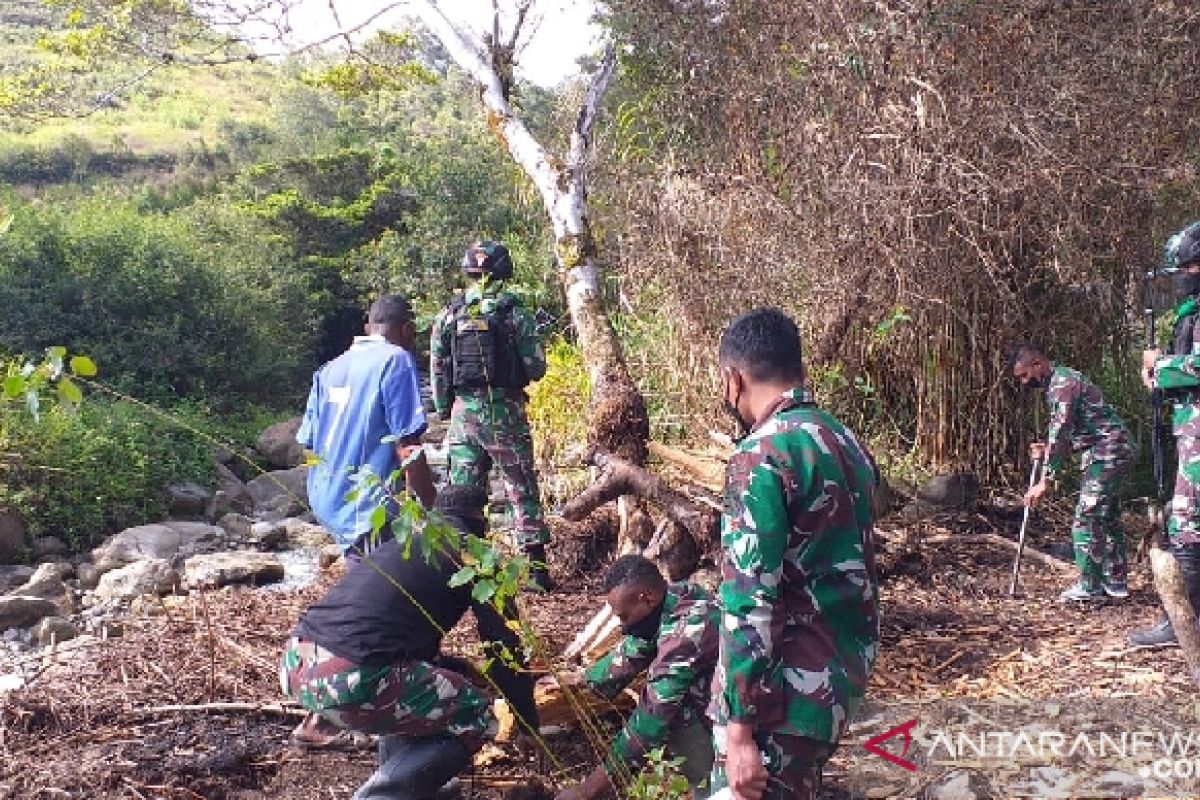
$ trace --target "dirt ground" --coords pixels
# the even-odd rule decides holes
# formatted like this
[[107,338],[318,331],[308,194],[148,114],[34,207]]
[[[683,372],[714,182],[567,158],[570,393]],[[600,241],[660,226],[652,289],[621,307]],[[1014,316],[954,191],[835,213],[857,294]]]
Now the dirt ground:
[[[65,645],[53,661],[38,659],[27,662],[29,687],[0,697],[0,798],[202,798],[209,800],[348,798],[373,769],[374,751],[302,753],[290,749],[287,736],[296,719],[294,710],[280,706],[275,666],[281,646],[300,611],[323,590],[318,586],[288,593],[240,589],[191,596],[155,614],[128,619],[122,636],[72,649]],[[1180,651],[1136,652],[1123,645],[1128,630],[1154,620],[1157,612],[1146,566],[1134,571],[1130,599],[1097,608],[1066,607],[1054,600],[1073,577],[1070,565],[1026,559],[1018,597],[1006,596],[1013,549],[987,535],[1012,536],[1009,524],[972,514],[913,523],[886,522],[881,526],[883,638],[870,692],[872,703],[1053,699],[1063,714],[1095,714],[1095,703],[1117,699],[1134,704],[1141,714],[1166,719],[1183,704],[1194,711],[1194,689],[1180,677]],[[541,782],[559,786],[581,776],[596,763],[595,749],[582,733],[569,731],[545,737],[552,754],[530,762],[510,752],[495,752],[468,782],[476,797],[501,798],[504,786]],[[558,653],[599,606],[594,584],[600,569],[547,597],[527,597],[525,604],[548,652]],[[863,754],[861,741],[875,729],[854,730],[828,769],[828,797],[844,797]],[[470,653],[473,636],[462,626],[451,636],[450,649]],[[911,782],[880,796],[924,796],[929,783]],[[229,703],[222,711],[177,707]]]

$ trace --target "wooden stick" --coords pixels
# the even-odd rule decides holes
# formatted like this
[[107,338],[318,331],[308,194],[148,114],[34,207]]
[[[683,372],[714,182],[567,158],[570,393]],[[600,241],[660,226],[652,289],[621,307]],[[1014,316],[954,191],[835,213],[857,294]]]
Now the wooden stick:
[[[980,533],[976,534],[937,534],[924,538],[925,542],[938,543],[991,544],[1008,548],[1014,551],[1018,548],[1018,543],[997,534],[989,533]],[[1071,564],[1036,550],[1025,550],[1023,558],[1031,558],[1047,566],[1064,571],[1074,571],[1075,567]]]
[[309,712],[297,705],[280,702],[263,702],[259,703],[243,702],[210,702],[212,703],[167,705],[131,709],[132,714],[145,716],[174,713],[207,712],[238,712],[259,713],[303,717],[307,716]]

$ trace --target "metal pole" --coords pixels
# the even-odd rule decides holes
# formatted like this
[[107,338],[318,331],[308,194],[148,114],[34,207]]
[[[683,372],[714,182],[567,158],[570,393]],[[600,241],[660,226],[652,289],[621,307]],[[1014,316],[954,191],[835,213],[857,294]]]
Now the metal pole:
[[[1010,597],[1015,594],[1019,573],[1020,564],[1024,546],[1027,527],[1031,508],[1025,504],[1020,528],[1016,555],[1013,567],[1010,585],[1008,593]],[[1038,458],[1033,461],[1030,477],[1029,487],[1031,490],[1038,481],[1043,459]]]

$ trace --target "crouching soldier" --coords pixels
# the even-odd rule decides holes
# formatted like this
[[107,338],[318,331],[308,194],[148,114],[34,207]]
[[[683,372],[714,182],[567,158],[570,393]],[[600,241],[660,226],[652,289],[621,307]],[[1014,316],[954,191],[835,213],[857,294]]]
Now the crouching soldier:
[[[520,659],[520,641],[507,624],[516,614],[501,615],[494,607],[473,602],[471,582],[452,588],[448,582],[459,567],[458,553],[439,552],[427,562],[413,546],[409,558],[400,542],[390,538],[364,558],[364,563],[341,579],[322,599],[303,613],[283,656],[280,679],[284,693],[341,729],[379,734],[379,768],[355,794],[353,800],[409,800],[453,796],[454,778],[495,728],[489,693],[471,680],[484,676],[500,689],[526,730],[538,729],[531,679],[512,668]],[[438,496],[436,508],[457,529],[483,537],[485,493],[476,487],[461,486],[445,488]],[[469,608],[474,613],[481,642],[490,657],[485,673],[475,673],[467,664],[438,656],[442,639]],[[498,657],[505,649],[512,657]]]
[[643,556],[627,555],[616,560],[604,578],[608,603],[622,624],[624,637],[616,647],[586,672],[586,682],[595,692],[612,699],[642,673],[647,677],[636,708],[613,743],[604,761],[580,784],[562,791],[556,800],[592,800],[631,780],[650,751],[664,744],[673,756],[683,758],[682,771],[692,788],[694,798],[704,797],[701,786],[707,782],[713,763],[712,733],[705,713],[710,699],[710,686],[718,655],[717,609],[712,596],[702,588],[683,583],[668,584],[657,567]]

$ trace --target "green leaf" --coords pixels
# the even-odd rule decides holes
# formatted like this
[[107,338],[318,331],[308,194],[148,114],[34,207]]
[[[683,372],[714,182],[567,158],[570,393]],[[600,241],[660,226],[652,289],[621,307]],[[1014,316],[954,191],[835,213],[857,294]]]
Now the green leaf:
[[66,403],[73,405],[77,405],[83,401],[83,394],[80,388],[72,381],[65,377],[57,382],[57,391],[60,398]]
[[480,582],[475,584],[472,590],[472,598],[478,603],[483,604],[488,602],[495,595],[496,587],[494,583],[488,581],[486,582]]
[[85,356],[75,356],[71,358],[69,363],[71,372],[76,375],[82,377],[94,377],[98,371],[94,362],[89,358]]
[[12,375],[5,379],[3,386],[3,391],[5,396],[10,399],[14,399],[20,396],[26,390],[26,379],[19,375]]
[[48,349],[48,356],[52,359],[60,361],[67,355],[67,349],[62,346],[53,346]]
[[474,568],[469,566],[464,566],[455,573],[449,580],[448,585],[452,588],[456,588],[464,585],[475,578],[476,572]]
[[387,521],[387,514],[386,509],[382,506],[376,506],[372,511],[369,518],[372,532],[376,534],[383,529]]

